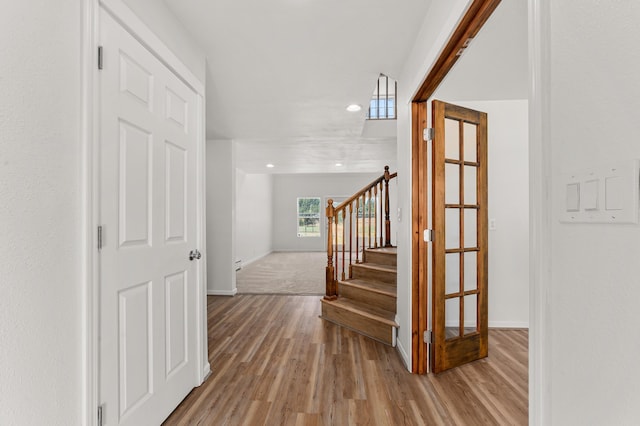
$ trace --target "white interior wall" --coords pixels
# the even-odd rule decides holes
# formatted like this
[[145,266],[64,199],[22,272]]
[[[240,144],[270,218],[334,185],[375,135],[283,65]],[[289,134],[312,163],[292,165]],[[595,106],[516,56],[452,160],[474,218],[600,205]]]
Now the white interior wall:
[[[273,251],[324,251],[326,246],[326,219],[324,209],[326,205],[326,197],[349,197],[382,174],[382,170],[381,173],[362,174],[358,173],[348,174],[290,174],[274,175],[273,188]],[[321,197],[321,237],[297,237],[297,197]],[[394,209],[391,209],[391,214],[393,218]]]
[[[83,277],[83,209],[81,173],[85,140],[81,139],[82,120],[81,75],[82,19],[86,2],[74,1],[54,2],[14,2],[5,4],[0,19],[0,98],[0,190],[0,260],[0,396],[0,424],[46,424],[57,425],[84,424],[87,418],[94,418],[94,412],[84,413],[83,329],[84,291],[88,284]],[[166,17],[163,21],[165,41],[179,36],[179,26]],[[203,76],[204,55],[187,63],[194,75]],[[180,39],[180,50],[198,51],[191,42]],[[157,21],[154,12],[142,16],[150,25]]]
[[80,168],[81,162],[81,74],[80,65],[81,10],[79,1],[5,3],[0,18],[0,163],[0,361],[0,425],[42,424],[63,425],[82,423],[82,293],[86,283],[82,281],[81,196]]
[[206,225],[207,229],[207,293],[214,295],[233,295],[237,293],[235,268],[236,250],[235,226],[236,208],[236,179],[235,156],[235,143],[231,140],[209,140],[206,147],[207,157],[207,178],[206,182],[207,192],[207,201],[206,205],[207,215]]
[[640,159],[640,122],[636,114],[640,109],[640,51],[636,45],[640,35],[640,3],[634,0],[610,2],[574,0],[558,2],[543,0],[550,8],[550,63],[550,121],[542,123],[550,136],[551,157],[543,160],[551,162],[553,174],[548,183],[556,195],[551,208],[551,281],[548,285],[550,317],[549,332],[550,347],[551,391],[548,399],[551,404],[551,423],[555,425],[637,424],[640,417],[640,369],[637,362],[640,344],[638,301],[640,297],[640,225],[565,224],[558,221],[563,199],[561,174],[627,159]]
[[[488,113],[488,188],[489,220],[495,222],[496,228],[488,231],[489,245],[488,287],[489,291],[489,327],[528,327],[529,287],[529,220],[528,115],[528,100],[507,100],[505,101],[455,101],[454,104]],[[447,324],[457,324],[457,313],[450,310],[446,315]],[[465,234],[474,230],[465,228]],[[440,98],[437,91],[433,98]]]
[[236,216],[235,220],[236,232],[236,260],[240,260],[244,266],[270,253],[273,246],[273,176],[268,174],[248,174],[237,168],[236,175]]
[[206,72],[205,68],[206,58],[203,51],[194,40],[188,31],[176,18],[165,2],[160,0],[122,0],[163,42],[194,74],[201,82],[205,83]]

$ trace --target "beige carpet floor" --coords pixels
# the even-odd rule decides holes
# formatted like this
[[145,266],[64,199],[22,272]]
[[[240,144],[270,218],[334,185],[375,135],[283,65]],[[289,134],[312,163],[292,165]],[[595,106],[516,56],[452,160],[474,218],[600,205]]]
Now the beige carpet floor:
[[321,295],[325,293],[325,270],[327,259],[326,252],[274,252],[244,267],[236,273],[236,285],[239,294],[284,294]]

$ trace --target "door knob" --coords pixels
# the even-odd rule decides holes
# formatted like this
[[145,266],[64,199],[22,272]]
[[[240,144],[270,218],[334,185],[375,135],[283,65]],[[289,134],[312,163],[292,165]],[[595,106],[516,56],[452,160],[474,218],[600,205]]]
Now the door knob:
[[189,255],[189,260],[192,261],[195,259],[200,259],[201,257],[201,253],[196,249],[197,250],[192,250]]

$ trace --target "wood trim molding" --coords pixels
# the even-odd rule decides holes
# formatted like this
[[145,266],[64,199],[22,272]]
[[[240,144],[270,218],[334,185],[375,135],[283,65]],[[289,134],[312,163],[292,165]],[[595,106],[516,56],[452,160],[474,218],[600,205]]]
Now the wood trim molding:
[[411,212],[412,220],[412,254],[411,258],[412,266],[412,281],[411,298],[412,302],[411,317],[412,326],[411,345],[412,356],[411,357],[411,372],[420,374],[419,364],[421,351],[420,349],[421,343],[419,334],[422,327],[419,321],[419,313],[421,305],[418,301],[420,285],[416,284],[420,282],[420,243],[419,239],[420,219],[419,197],[421,187],[419,179],[419,135],[420,119],[419,108],[421,104],[412,102],[411,109],[412,137],[411,157],[412,171],[412,186],[411,190],[412,194]]
[[422,131],[426,126],[427,102],[458,60],[460,51],[466,48],[469,39],[475,37],[502,0],[474,0],[458,24],[412,101],[412,200],[412,316],[412,364],[411,369],[413,373],[423,374],[428,372],[427,355],[428,345],[423,343],[422,334],[428,324],[428,264],[427,251],[421,237],[421,231],[428,228],[427,195],[427,164],[426,145],[422,139]]
[[412,368],[412,372],[420,374],[428,373],[427,356],[428,345],[423,341],[423,332],[428,328],[428,288],[427,284],[428,274],[428,248],[422,237],[422,231],[428,228],[427,208],[428,204],[427,154],[427,144],[423,141],[422,130],[427,126],[427,102],[413,103],[412,104],[412,284]]
[[469,8],[449,40],[419,89],[412,102],[425,102],[429,99],[460,57],[459,53],[467,47],[469,39],[473,39],[477,34],[499,4],[501,0],[475,0]]

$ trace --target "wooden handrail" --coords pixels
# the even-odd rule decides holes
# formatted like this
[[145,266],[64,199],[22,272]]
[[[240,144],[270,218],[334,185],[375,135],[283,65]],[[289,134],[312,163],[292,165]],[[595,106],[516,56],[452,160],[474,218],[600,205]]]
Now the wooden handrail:
[[[349,198],[341,203],[342,204],[334,209],[338,210],[344,208],[343,206],[350,204],[363,194],[376,185],[385,180],[385,174],[383,174]],[[389,180],[397,177],[397,172],[392,174],[388,174],[387,185]],[[388,166],[385,166],[385,173],[388,173]]]
[[[327,237],[326,293],[324,297],[328,300],[335,300],[338,296],[337,282],[339,278],[345,280],[348,272],[348,278],[352,277],[353,254],[355,249],[355,263],[361,263],[364,259],[364,254],[360,258],[360,251],[364,252],[365,248],[391,247],[391,225],[389,208],[389,181],[397,176],[397,173],[389,173],[389,167],[385,166],[383,174],[367,185],[336,207],[333,200],[329,198],[326,213],[328,226]],[[352,233],[355,232],[355,248],[353,245]],[[339,231],[340,218],[342,222],[342,232]],[[338,245],[340,236],[342,240],[342,246]],[[380,217],[378,227],[378,211],[379,206]],[[355,224],[354,219],[354,202],[355,204]],[[349,254],[347,259],[346,252],[348,248]],[[349,227],[348,233],[344,227]],[[345,268],[348,259],[348,269]],[[375,199],[373,207],[371,201]]]

